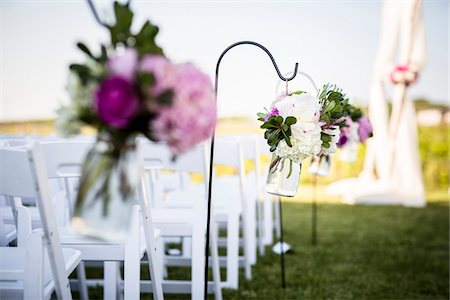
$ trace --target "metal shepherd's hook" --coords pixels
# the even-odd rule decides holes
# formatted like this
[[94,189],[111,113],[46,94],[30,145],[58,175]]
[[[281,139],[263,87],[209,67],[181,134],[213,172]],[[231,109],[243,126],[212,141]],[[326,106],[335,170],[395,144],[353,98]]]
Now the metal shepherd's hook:
[[[209,256],[210,232],[211,210],[212,191],[213,173],[214,151],[215,128],[214,133],[211,139],[210,160],[209,177],[208,194],[207,217],[206,239],[205,252],[205,271],[204,294],[204,298],[207,299],[208,280],[209,262]],[[242,45],[252,45],[260,48],[269,56],[278,75],[281,80],[286,82],[290,81],[296,77],[298,69],[298,63],[295,63],[295,67],[292,76],[287,78],[282,75],[272,55],[269,50],[260,44],[256,42],[250,41],[241,41],[233,44],[226,48],[219,57],[216,65],[215,78],[215,90],[214,88],[216,102],[217,102],[219,73],[220,64],[224,56],[228,51],[237,46]],[[282,271],[282,284],[283,288],[285,287],[284,272],[284,260],[283,253],[281,253],[282,257],[282,261],[281,265]],[[280,224],[281,232],[283,231],[282,224]],[[281,242],[283,245],[282,234],[281,236]],[[280,203],[280,209],[281,207],[281,201]]]

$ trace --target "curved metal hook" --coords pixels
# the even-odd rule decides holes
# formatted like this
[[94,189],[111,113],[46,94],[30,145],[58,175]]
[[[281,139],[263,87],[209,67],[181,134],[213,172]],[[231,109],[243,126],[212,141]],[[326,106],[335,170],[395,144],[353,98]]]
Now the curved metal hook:
[[262,45],[256,42],[250,41],[241,41],[233,44],[228,47],[223,51],[218,60],[216,67],[215,80],[216,93],[217,95],[218,77],[220,64],[222,59],[227,52],[233,48],[239,45],[247,44],[256,46],[265,51],[271,60],[277,73],[279,77],[282,81],[290,81],[296,77],[298,69],[298,64],[296,61],[293,74],[291,77],[287,78],[283,76],[278,67],[274,58],[268,49]]

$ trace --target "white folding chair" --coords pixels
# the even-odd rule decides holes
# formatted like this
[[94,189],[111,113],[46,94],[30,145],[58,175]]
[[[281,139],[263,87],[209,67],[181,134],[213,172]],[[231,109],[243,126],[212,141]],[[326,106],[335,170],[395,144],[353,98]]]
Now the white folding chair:
[[[151,281],[151,290],[155,299],[163,299],[160,269],[156,258],[160,250],[156,245],[159,238],[159,231],[154,229],[150,212],[150,207],[145,197],[139,197],[139,204],[133,208],[129,230],[130,234],[125,244],[119,244],[82,236],[76,234],[67,226],[61,230],[61,240],[62,244],[78,249],[82,252],[82,260],[90,262],[97,261],[104,261],[104,280],[86,280],[88,285],[104,284],[104,299],[118,298],[121,285],[117,285],[120,280],[120,262],[124,262],[124,280],[123,289],[125,299],[138,299],[140,295],[140,261],[146,251],[149,264],[149,270]],[[56,140],[41,143],[46,158],[47,174],[49,178],[67,180],[79,177],[84,156],[92,145],[92,141],[78,140]],[[145,185],[141,183],[140,192],[141,196],[147,194]],[[65,185],[66,190],[70,191],[71,187]],[[140,155],[141,163],[143,162]]]
[[[245,278],[248,280],[252,278],[251,266],[252,262],[256,260],[256,220],[255,201],[249,197],[247,179],[245,175],[245,164],[242,145],[237,139],[227,138],[217,138],[215,148],[214,163],[218,165],[235,167],[238,176],[229,175],[221,176],[215,176],[213,183],[213,198],[215,202],[215,207],[220,206],[220,203],[237,207],[241,218],[243,235],[242,236],[242,242],[244,254],[242,258],[239,258],[239,267],[244,267]],[[238,236],[237,249],[235,251],[235,245],[234,229],[227,228],[227,263],[233,263],[233,268],[227,267],[227,277],[233,284],[230,288],[236,288],[238,271],[234,265],[235,256],[235,252],[239,250],[240,241]],[[217,218],[222,221],[219,215]],[[238,233],[239,231],[239,223],[238,225]],[[224,245],[220,242],[219,245]],[[228,226],[233,224],[226,224]]]
[[[3,220],[2,211],[1,209],[0,212],[0,247],[3,247],[8,245],[13,241],[16,239],[17,235],[16,225],[14,224],[5,224]],[[5,210],[10,210],[12,209],[8,206],[2,206],[1,208]]]
[[72,299],[68,277],[69,271],[67,258],[73,262],[70,266],[74,267],[78,265],[80,253],[77,251],[72,252],[71,256],[65,256],[60,243],[60,239],[53,210],[52,210],[46,177],[46,173],[41,150],[36,142],[26,148],[10,148],[0,147],[0,195],[11,197],[24,197],[35,198],[39,209],[44,237],[45,244],[47,248],[49,260],[53,277],[54,288],[59,299]]
[[[192,239],[191,248],[192,258],[180,257],[165,257],[165,263],[170,266],[177,265],[191,266],[191,281],[163,280],[164,291],[168,293],[190,293],[193,299],[203,299],[204,285],[204,268],[206,225],[206,197],[208,168],[207,161],[207,152],[204,144],[198,146],[184,154],[180,155],[174,160],[168,147],[161,143],[155,143],[145,140],[141,140],[141,147],[144,158],[146,170],[150,172],[156,169],[163,169],[177,172],[202,174],[206,180],[202,191],[192,190],[173,191],[169,194],[170,198],[163,207],[154,207],[153,212],[155,226],[160,229],[163,237],[183,237]],[[212,287],[216,299],[222,299],[217,244],[213,223],[210,237],[212,241],[210,245],[213,274],[213,282]],[[159,197],[154,193],[156,182],[152,180],[152,203],[162,203],[153,197]]]

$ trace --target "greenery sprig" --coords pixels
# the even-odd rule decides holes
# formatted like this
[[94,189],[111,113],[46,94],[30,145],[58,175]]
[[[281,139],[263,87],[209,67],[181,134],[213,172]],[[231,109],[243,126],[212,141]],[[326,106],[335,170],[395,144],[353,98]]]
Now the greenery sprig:
[[291,130],[291,126],[297,122],[296,118],[292,116],[288,116],[285,120],[282,116],[272,116],[265,121],[267,114],[263,113],[258,113],[258,120],[264,122],[259,128],[266,129],[264,136],[268,143],[270,147],[270,152],[274,152],[280,141],[284,140],[288,146],[292,147],[292,144],[290,138],[292,134]]

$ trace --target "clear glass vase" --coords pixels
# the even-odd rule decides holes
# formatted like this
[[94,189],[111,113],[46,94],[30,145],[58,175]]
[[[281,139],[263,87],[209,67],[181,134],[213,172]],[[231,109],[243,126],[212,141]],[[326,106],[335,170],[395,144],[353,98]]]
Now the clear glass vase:
[[339,157],[341,161],[350,163],[355,162],[357,155],[358,147],[358,143],[354,142],[348,142],[347,144],[342,147],[340,153]]
[[292,197],[296,194],[298,187],[299,183],[299,179],[301,171],[301,164],[293,162],[293,161],[287,158],[282,158],[273,153],[270,165],[267,179],[266,184],[266,192],[272,194],[281,196]]
[[318,175],[319,176],[326,176],[329,174],[331,165],[331,155],[323,155],[319,156],[314,156],[312,159],[311,164],[309,168],[309,173]]
[[136,203],[135,192],[140,182],[142,172],[136,149],[135,138],[131,137],[124,139],[113,139],[109,134],[98,134],[97,140],[87,155],[83,164],[78,190],[74,214],[71,223],[73,230],[81,234],[115,242],[123,242],[127,235],[132,206]]

